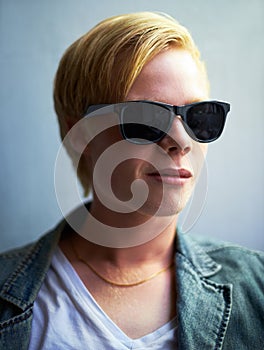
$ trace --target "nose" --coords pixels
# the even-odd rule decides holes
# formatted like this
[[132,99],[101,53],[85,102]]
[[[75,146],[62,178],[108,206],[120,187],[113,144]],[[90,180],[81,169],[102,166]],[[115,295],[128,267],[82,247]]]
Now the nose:
[[158,142],[158,145],[163,148],[164,151],[172,155],[177,155],[179,154],[184,155],[190,152],[192,148],[193,141],[187,133],[184,127],[180,118],[180,117],[176,116],[173,121],[170,129],[167,134],[163,139]]

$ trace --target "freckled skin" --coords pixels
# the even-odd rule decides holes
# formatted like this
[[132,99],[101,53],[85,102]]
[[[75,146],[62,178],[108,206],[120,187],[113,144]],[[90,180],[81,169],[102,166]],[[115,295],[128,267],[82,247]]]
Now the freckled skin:
[[[148,200],[137,212],[141,215],[153,215],[160,206],[161,200],[165,198],[160,215],[176,215],[182,210],[192,193],[195,181],[202,167],[208,145],[198,143],[190,138],[179,119],[175,118],[169,133],[171,137],[167,136],[156,145],[135,145],[128,142],[120,148],[120,152],[125,152],[129,154],[128,159],[117,167],[113,173],[111,184],[114,192],[119,200],[126,201],[132,197],[131,186],[134,180],[141,179],[146,182],[149,188]],[[126,100],[147,100],[158,101],[170,104],[181,105],[208,99],[208,94],[206,81],[191,55],[186,50],[172,49],[157,55],[144,67],[134,83],[127,96]],[[150,169],[151,164],[164,164],[164,168],[174,167],[186,168],[192,172],[193,176],[191,180],[183,186],[166,186],[156,182],[145,176]],[[105,132],[103,137],[92,145],[91,156],[91,167],[95,166],[98,158],[105,149],[121,139],[118,128]],[[93,204],[93,210],[102,213],[102,209],[95,195],[95,200]],[[118,155],[113,154],[109,157],[109,161]],[[141,192],[139,186],[138,196]],[[111,165],[106,165],[106,169]]]

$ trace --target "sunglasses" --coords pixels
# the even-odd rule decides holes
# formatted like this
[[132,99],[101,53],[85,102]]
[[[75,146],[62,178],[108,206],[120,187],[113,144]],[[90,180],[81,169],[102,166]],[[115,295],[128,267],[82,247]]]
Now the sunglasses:
[[184,127],[189,136],[195,141],[203,143],[208,143],[214,141],[220,137],[224,128],[227,114],[231,108],[229,103],[217,101],[206,101],[189,104],[181,106],[176,106],[159,102],[143,100],[137,101],[130,101],[114,104],[104,104],[90,105],[87,111],[86,118],[91,113],[100,109],[103,114],[111,112],[118,113],[122,137],[130,142],[137,144],[144,144],[157,143],[168,134],[175,117],[180,116]]

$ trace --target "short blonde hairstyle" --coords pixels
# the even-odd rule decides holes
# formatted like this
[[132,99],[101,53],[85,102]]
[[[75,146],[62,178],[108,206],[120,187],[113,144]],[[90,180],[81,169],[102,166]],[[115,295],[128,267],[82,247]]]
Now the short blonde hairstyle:
[[[162,51],[172,47],[184,49],[190,52],[192,56],[206,76],[206,70],[200,59],[200,54],[188,30],[167,14],[147,12],[135,13],[115,16],[104,20],[72,44],[66,51],[61,60],[55,77],[54,90],[54,104],[59,123],[62,140],[74,124],[83,117],[89,105],[103,103],[116,103],[124,101],[132,85],[146,63]],[[83,155],[78,165],[78,175],[86,195],[90,192],[90,171],[85,163]],[[73,161],[73,165],[77,166],[75,160],[79,157],[73,149],[68,145],[67,150]]]

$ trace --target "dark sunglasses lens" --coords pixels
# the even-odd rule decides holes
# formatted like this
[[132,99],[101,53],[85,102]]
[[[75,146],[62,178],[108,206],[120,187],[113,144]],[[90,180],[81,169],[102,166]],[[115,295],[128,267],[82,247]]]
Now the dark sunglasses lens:
[[170,121],[170,114],[171,112],[167,109],[158,105],[145,102],[129,102],[123,106],[121,114],[121,127],[123,135],[126,139],[132,142],[136,143],[145,144],[149,143],[156,142],[162,138],[169,129]]
[[186,114],[187,120],[187,124],[191,131],[197,139],[198,141],[207,142],[212,141],[216,139],[220,136],[224,126],[225,120],[225,112],[223,107],[219,104],[212,102],[204,102],[206,103],[201,103],[191,107]]

